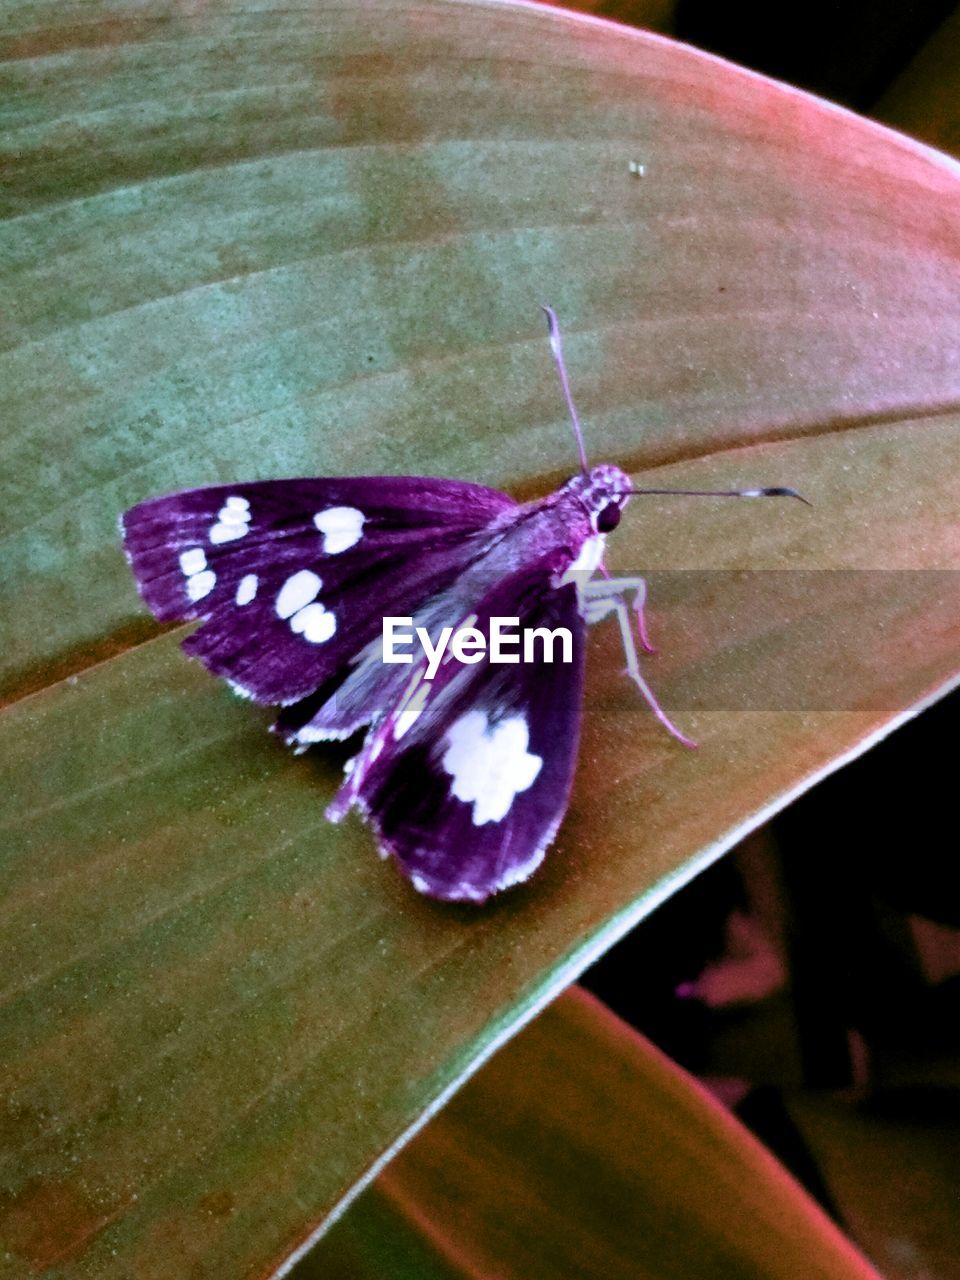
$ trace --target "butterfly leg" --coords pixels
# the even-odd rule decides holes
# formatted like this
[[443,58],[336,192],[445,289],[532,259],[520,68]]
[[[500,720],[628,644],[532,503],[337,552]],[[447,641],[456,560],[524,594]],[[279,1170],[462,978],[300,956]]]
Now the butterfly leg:
[[636,619],[637,632],[641,647],[647,654],[655,654],[657,650],[650,640],[647,628],[645,609],[647,593],[646,579],[638,576],[614,579],[602,561],[599,568],[607,584],[614,583],[625,591],[632,590],[634,594],[631,606]]
[[613,613],[617,616],[627,664],[627,673],[638,687],[656,717],[671,735],[687,747],[695,748],[697,744],[676,727],[660,706],[655,695],[642,675],[626,597],[627,590],[638,593],[646,590],[643,578],[623,578],[588,582],[584,589],[585,615],[588,625],[597,622]]

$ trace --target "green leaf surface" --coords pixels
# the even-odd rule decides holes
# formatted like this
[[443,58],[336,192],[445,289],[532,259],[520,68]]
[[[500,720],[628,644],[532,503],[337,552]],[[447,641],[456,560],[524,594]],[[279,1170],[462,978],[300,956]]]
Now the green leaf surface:
[[879,1280],[873,1270],[773,1157],[693,1079],[586,993],[576,987],[558,1000],[489,1063],[399,1156],[292,1274],[292,1279],[402,1280],[411,1265],[422,1265],[424,1278],[529,1280],[757,1280]]
[[[94,1277],[266,1276],[477,1063],[652,906],[803,787],[956,681],[960,185],[954,163],[845,113],[657,38],[530,6],[383,2],[346,5],[13,5],[6,8],[0,142],[5,151],[0,466],[0,657],[10,704],[0,717],[1,1119],[0,1274]],[[270,716],[232,698],[144,619],[116,541],[116,513],[135,500],[175,487],[276,474],[426,471],[538,493],[570,469],[573,454],[537,304],[557,306],[592,451],[660,484],[792,483],[817,504],[638,502],[610,545],[616,568],[871,570],[790,577],[766,597],[755,579],[652,577],[653,682],[702,747],[686,753],[660,732],[626,681],[614,632],[592,636],[580,766],[569,817],[541,876],[480,913],[422,901],[376,858],[366,830],[321,818],[340,767],[335,752],[292,758],[264,732]]]
[[[113,651],[143,626],[115,540],[116,511],[154,492],[205,481],[317,471],[432,471],[514,485],[567,471],[572,454],[536,304],[547,298],[560,312],[595,453],[644,466],[742,443],[951,408],[959,402],[957,166],[849,116],[657,38],[555,13],[497,5],[382,2],[343,6],[25,5],[8,8],[3,90],[2,356],[2,679],[14,690],[44,682],[51,665]],[[628,173],[631,159],[647,166],[643,180]]]

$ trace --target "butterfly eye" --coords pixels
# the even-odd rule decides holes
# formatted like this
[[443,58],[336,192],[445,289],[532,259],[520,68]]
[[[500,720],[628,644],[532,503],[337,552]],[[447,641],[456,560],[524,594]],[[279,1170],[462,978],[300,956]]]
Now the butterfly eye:
[[621,520],[621,509],[617,503],[613,502],[608,504],[599,511],[596,518],[596,530],[601,533],[606,533],[616,528]]

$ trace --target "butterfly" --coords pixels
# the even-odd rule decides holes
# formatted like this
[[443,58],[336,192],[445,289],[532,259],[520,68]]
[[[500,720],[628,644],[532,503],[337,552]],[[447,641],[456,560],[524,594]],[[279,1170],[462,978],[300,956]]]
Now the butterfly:
[[[579,451],[581,470],[552,494],[523,504],[490,487],[447,479],[384,476],[281,479],[198,488],[141,502],[120,517],[124,548],[141,595],[158,620],[202,621],[181,647],[244,698],[281,707],[274,730],[296,749],[365,732],[326,816],[336,823],[355,807],[374,829],[382,856],[392,856],[415,889],[438,900],[477,902],[529,878],[543,860],[567,808],[579,743],[586,626],[612,615],[619,621],[629,674],[667,730],[693,746],[663,713],[640,671],[638,647],[651,651],[644,619],[645,586],[642,577],[610,577],[603,562],[605,544],[633,494],[704,491],[638,490],[615,464],[589,465],[565,366],[556,314],[545,306],[550,343]],[[497,618],[515,621],[523,633],[564,629],[571,637],[570,662],[461,660],[448,653],[430,677],[426,654],[385,663],[382,622],[387,615],[411,621],[428,635],[469,626],[487,641]],[[715,496],[797,496],[789,488],[719,491]]]

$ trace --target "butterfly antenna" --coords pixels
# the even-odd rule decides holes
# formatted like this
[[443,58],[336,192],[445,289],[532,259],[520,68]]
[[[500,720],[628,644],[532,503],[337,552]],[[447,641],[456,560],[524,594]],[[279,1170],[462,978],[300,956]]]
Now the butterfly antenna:
[[564,396],[567,404],[580,457],[581,467],[584,474],[589,473],[589,465],[585,448],[582,430],[571,392],[563,355],[559,324],[555,312],[550,306],[542,305],[542,309],[547,317],[550,344],[557,368]]
[[767,487],[738,490],[708,491],[700,490],[666,489],[653,488],[633,489],[628,492],[632,495],[657,495],[750,498],[769,497],[792,497],[809,506],[814,505],[792,488],[782,487]]

